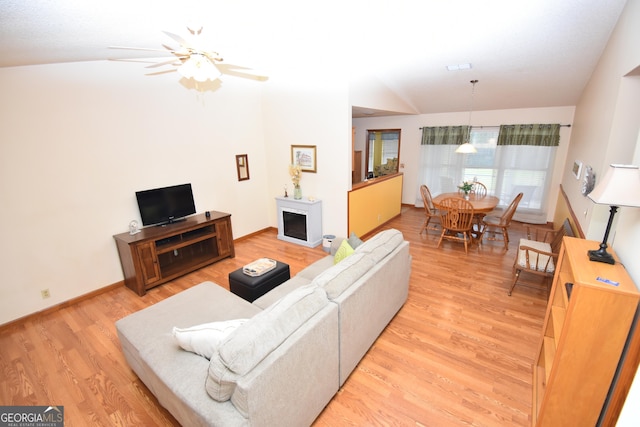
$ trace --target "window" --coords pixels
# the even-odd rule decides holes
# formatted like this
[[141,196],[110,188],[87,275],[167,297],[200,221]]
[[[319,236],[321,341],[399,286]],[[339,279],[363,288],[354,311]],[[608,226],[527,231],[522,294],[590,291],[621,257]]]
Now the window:
[[[454,152],[457,146],[452,144],[438,145],[421,145],[418,185],[425,184],[429,187],[433,195],[457,191],[457,186],[464,181],[472,181],[476,179],[486,185],[489,193],[500,198],[499,207],[506,207],[520,191],[524,194],[517,211],[515,218],[529,222],[538,223],[546,222],[546,202],[555,158],[556,146],[519,145],[497,145],[500,127],[480,127],[471,129],[470,142],[477,148],[477,154],[459,154]],[[421,207],[422,201],[418,191],[416,197],[416,205]]]

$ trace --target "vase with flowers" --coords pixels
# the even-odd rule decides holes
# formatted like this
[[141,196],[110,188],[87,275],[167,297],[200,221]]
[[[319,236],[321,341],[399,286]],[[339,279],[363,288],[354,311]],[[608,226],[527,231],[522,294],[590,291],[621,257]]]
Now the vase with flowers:
[[464,193],[464,198],[467,199],[469,198],[469,193],[472,191],[474,184],[473,182],[464,181],[458,188]]
[[289,167],[289,172],[292,182],[294,186],[294,199],[298,200],[302,198],[302,194],[300,186],[301,172],[301,166],[298,164],[290,164]]

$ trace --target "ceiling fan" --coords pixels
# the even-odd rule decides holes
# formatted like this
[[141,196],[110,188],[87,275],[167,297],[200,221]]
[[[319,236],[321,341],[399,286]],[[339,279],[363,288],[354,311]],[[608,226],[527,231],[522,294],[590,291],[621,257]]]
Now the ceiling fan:
[[202,25],[186,26],[192,36],[189,41],[180,36],[170,32],[162,31],[168,36],[178,43],[180,47],[176,49],[163,44],[164,49],[145,48],[121,46],[110,46],[110,48],[119,49],[153,51],[168,53],[174,56],[169,60],[147,66],[147,68],[153,68],[171,65],[176,66],[175,70],[186,79],[192,79],[198,82],[214,81],[220,78],[223,73],[260,80],[266,80],[266,77],[243,73],[236,71],[239,69],[248,70],[248,68],[227,64],[222,64],[223,60],[219,53],[205,48],[200,37],[202,30]]

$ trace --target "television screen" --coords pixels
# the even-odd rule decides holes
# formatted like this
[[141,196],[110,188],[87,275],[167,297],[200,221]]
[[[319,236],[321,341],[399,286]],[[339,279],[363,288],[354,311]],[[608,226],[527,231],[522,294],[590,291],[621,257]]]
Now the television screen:
[[135,192],[143,225],[148,225],[163,224],[173,222],[192,214],[196,213],[191,184],[184,184],[173,186],[153,189]]

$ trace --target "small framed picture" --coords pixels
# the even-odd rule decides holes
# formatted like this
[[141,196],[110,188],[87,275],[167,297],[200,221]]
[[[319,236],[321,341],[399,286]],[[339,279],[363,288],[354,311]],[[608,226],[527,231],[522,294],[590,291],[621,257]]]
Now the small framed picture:
[[577,160],[575,160],[573,166],[572,171],[576,179],[579,180],[580,178],[583,166],[583,164],[581,161]]
[[250,180],[249,174],[248,154],[242,154],[240,155],[236,155],[236,162],[238,181]]
[[291,145],[291,164],[300,165],[302,172],[308,172],[317,173],[316,145]]

